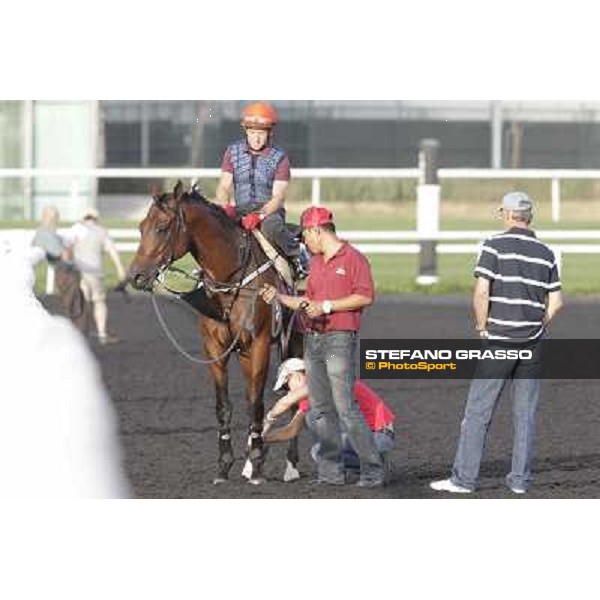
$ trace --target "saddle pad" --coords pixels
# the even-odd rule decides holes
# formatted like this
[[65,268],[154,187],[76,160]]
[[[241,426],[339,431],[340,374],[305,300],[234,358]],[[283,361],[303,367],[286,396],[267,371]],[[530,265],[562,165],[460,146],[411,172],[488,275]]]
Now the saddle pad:
[[289,265],[286,259],[277,252],[273,246],[267,239],[261,231],[254,229],[252,232],[258,241],[261,247],[269,259],[273,260],[275,268],[286,284],[289,288],[293,288],[293,276]]

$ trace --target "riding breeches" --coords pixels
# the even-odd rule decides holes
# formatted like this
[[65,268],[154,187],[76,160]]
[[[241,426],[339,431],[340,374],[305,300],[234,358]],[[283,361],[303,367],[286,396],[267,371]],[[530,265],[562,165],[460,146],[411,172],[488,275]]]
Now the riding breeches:
[[278,211],[267,216],[261,223],[261,231],[270,242],[280,251],[286,256],[294,256],[298,254],[299,248],[299,244],[297,240],[293,238],[286,225],[283,211]]

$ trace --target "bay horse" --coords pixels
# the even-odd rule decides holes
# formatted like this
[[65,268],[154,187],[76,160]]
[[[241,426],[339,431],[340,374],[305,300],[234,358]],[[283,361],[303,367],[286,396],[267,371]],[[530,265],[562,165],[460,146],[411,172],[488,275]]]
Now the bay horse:
[[[272,333],[272,308],[259,298],[258,291],[265,282],[277,286],[278,276],[252,234],[230,218],[220,206],[207,200],[194,190],[188,194],[180,180],[169,194],[155,194],[146,216],[140,224],[141,241],[128,271],[128,279],[136,289],[151,291],[158,276],[175,261],[190,252],[202,270],[208,295],[204,297],[198,324],[206,355],[213,360],[209,365],[216,392],[216,413],[218,424],[218,472],[214,484],[227,481],[234,459],[231,437],[232,406],[228,395],[228,362],[231,355],[227,350],[234,342],[246,384],[246,394],[250,421],[246,457],[252,467],[249,483],[263,483],[264,446],[262,436],[264,411],[263,396],[269,368]],[[290,342],[291,355],[301,356],[301,335],[294,333]],[[295,469],[298,461],[298,446],[296,441],[288,447],[288,460]]]

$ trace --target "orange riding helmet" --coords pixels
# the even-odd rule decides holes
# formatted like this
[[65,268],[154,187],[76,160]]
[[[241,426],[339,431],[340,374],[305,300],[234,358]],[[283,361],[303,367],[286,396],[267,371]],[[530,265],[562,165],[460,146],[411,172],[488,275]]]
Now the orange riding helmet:
[[269,130],[275,126],[278,120],[278,115],[276,111],[269,103],[260,101],[250,104],[243,109],[242,114],[241,125],[246,128],[269,129]]

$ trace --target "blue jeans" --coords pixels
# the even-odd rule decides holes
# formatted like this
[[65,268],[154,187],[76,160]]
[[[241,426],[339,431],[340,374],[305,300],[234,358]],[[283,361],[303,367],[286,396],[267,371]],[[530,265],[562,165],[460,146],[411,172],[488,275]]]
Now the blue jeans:
[[499,378],[477,378],[477,373],[471,384],[461,427],[461,432],[451,478],[454,483],[472,490],[476,488],[487,435],[498,399],[507,382],[511,380],[514,399],[513,412],[514,433],[511,470],[506,478],[507,486],[527,490],[531,475],[530,469],[535,431],[535,414],[539,399],[540,389],[539,379],[535,376],[539,374],[541,345],[533,346],[534,356],[533,362],[525,366],[518,360],[507,360],[495,365],[495,373],[503,376]]
[[[353,447],[347,434],[342,432],[343,453],[342,454],[343,466],[346,471],[360,471],[360,460]],[[381,431],[373,432],[374,443],[383,460],[385,455],[393,449],[394,444],[394,440],[393,436],[386,432]],[[318,454],[320,446],[318,441],[312,445],[310,453],[315,463],[318,459]],[[314,424],[309,410],[306,423],[309,430],[314,434]]]
[[344,481],[343,449],[342,430],[347,433],[349,439],[359,458],[362,480],[366,482],[382,482],[384,477],[382,458],[377,448],[371,431],[366,423],[355,399],[353,389],[356,376],[356,353],[358,336],[356,332],[347,331],[318,334],[310,332],[305,335],[305,359],[311,407],[311,417],[319,445],[317,456],[317,471],[319,479],[330,482],[340,483]]

